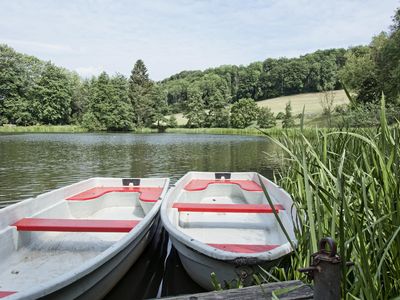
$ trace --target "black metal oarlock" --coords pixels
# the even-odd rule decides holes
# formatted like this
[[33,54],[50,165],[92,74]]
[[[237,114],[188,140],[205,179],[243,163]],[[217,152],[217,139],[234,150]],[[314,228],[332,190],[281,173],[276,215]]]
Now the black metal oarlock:
[[[300,272],[307,273],[310,278],[314,280],[314,299],[335,300],[340,299],[341,266],[341,259],[337,254],[336,242],[330,237],[320,239],[318,247],[319,251],[311,255],[312,261],[310,267],[299,269]],[[351,263],[346,263],[347,265],[351,265]]]
[[121,180],[123,181],[122,182],[123,186],[128,186],[132,185],[135,186],[139,186],[140,184],[140,179],[136,178],[125,178]]
[[221,172],[217,173],[219,172],[215,173],[215,179],[223,179],[227,180],[231,179],[231,173],[227,172],[219,173]]

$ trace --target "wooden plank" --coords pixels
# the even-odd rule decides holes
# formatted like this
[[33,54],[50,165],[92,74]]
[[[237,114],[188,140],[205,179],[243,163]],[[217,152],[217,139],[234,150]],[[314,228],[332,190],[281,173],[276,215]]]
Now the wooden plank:
[[[211,212],[234,213],[273,213],[273,209],[269,205],[263,204],[225,204],[203,203],[182,203],[178,202],[173,204],[173,208],[177,208],[179,212],[183,211],[184,212]],[[274,205],[276,211],[284,209],[282,205],[278,204]]]
[[248,300],[261,299],[265,300],[272,299],[272,291],[281,300],[290,300],[313,299],[313,289],[308,285],[306,285],[300,281],[294,280],[296,281],[288,281],[265,284],[238,289],[234,289],[194,294],[190,295],[184,295],[164,298],[162,299],[179,300],[203,300],[220,299],[243,300]]

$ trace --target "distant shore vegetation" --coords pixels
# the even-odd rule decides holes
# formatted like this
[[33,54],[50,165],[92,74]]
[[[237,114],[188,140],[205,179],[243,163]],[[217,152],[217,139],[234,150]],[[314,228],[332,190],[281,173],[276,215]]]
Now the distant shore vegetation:
[[[255,62],[246,66],[226,65],[201,71],[184,71],[158,82],[151,81],[144,61],[136,60],[129,78],[120,74],[110,75],[105,72],[91,78],[81,78],[78,74],[28,55],[19,53],[6,45],[0,45],[0,126],[65,125],[78,126],[90,131],[128,131],[143,128],[154,128],[160,131],[178,126],[175,114],[181,113],[186,122],[183,126],[190,128],[236,128],[241,129],[250,127],[269,128],[277,126],[285,128],[295,127],[300,116],[293,114],[290,101],[286,102],[279,113],[273,113],[267,104],[262,107],[256,104],[261,100],[297,94],[322,92],[321,102],[323,126],[356,127],[372,126],[379,123],[379,100],[383,92],[386,98],[388,118],[389,122],[399,119],[400,91],[400,8],[393,17],[393,23],[388,32],[383,32],[373,38],[369,45],[340,49],[321,50],[294,58],[267,59],[261,62]],[[350,103],[339,106],[334,105],[333,91],[344,88]]]

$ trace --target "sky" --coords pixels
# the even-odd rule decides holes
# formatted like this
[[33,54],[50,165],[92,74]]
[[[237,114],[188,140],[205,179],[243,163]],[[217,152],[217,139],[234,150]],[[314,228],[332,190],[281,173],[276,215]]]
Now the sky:
[[31,0],[27,1],[9,0],[0,0],[0,43],[5,43],[20,52],[32,55],[44,60],[50,60],[57,65],[77,72],[86,78],[104,71],[110,74],[121,73],[128,76],[137,59],[143,59],[149,71],[150,78],[160,80],[184,70],[201,70],[226,64],[245,65],[271,57],[294,57],[320,49],[355,46],[369,43],[372,37],[383,30],[387,31],[396,8],[400,6],[400,0],[210,0],[144,0],[140,1],[56,0]]

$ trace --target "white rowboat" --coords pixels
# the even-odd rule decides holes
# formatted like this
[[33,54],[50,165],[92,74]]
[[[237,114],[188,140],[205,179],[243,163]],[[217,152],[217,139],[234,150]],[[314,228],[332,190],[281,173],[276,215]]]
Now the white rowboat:
[[[236,284],[238,279],[247,285],[252,283],[252,274],[260,271],[259,266],[269,268],[278,264],[282,258],[293,251],[292,246],[296,246],[297,242],[294,231],[294,225],[296,218],[296,212],[291,197],[282,189],[267,179],[255,173],[229,173],[189,172],[170,189],[161,207],[161,215],[162,221],[172,240],[173,245],[177,250],[185,270],[199,285],[208,290],[214,290],[210,275],[213,271],[220,283]],[[290,243],[278,222],[260,184],[260,177],[271,198],[274,208],[286,231],[289,236]]]
[[105,296],[127,271],[140,255],[149,242],[150,230],[156,222],[159,209],[169,185],[169,179],[162,178],[138,179],[106,178],[92,178],[12,205],[0,210],[0,298],[15,299],[33,299],[41,297],[47,298],[68,299],[82,298],[91,299],[99,299]]

